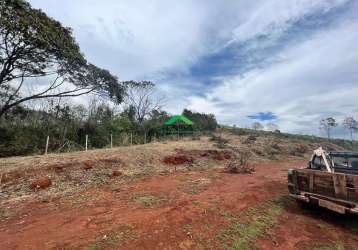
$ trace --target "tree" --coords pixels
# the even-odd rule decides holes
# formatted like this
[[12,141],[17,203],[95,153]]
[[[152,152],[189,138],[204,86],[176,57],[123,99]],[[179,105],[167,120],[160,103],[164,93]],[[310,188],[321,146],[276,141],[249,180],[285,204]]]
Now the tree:
[[259,122],[255,122],[252,124],[252,128],[255,130],[262,130],[263,129],[263,125]]
[[148,118],[153,110],[160,110],[164,104],[164,98],[157,98],[155,94],[155,86],[152,82],[148,81],[134,82],[136,81],[129,81],[124,83],[127,91],[124,100],[128,107],[131,107],[135,112],[135,119],[141,126],[147,117]]
[[353,132],[354,132],[358,131],[358,122],[352,117],[346,117],[343,122],[344,127],[348,130],[349,130],[351,139],[352,143],[353,141]]
[[271,121],[267,123],[266,126],[268,130],[274,132],[279,130],[279,129],[278,125]]
[[[111,75],[108,71],[100,69],[93,65],[88,63],[81,53],[78,45],[73,38],[71,29],[62,26],[60,22],[48,17],[45,13],[40,10],[34,9],[25,0],[2,0],[0,6],[0,117],[14,107],[24,102],[35,99],[51,98],[58,97],[73,97],[89,93],[95,91],[98,93],[106,92],[110,98],[117,98],[118,102],[122,100],[124,89],[118,82],[117,78]],[[35,91],[24,96],[22,89],[29,89],[32,84],[34,78],[41,79],[42,86]]]
[[331,133],[331,129],[338,126],[338,124],[334,118],[330,117],[323,119],[320,121],[320,129],[324,130],[327,134],[327,138],[330,139]]
[[194,125],[193,125],[195,129],[203,131],[209,130],[207,131],[214,131],[217,127],[218,126],[215,115],[213,114],[209,114],[194,112],[190,110],[186,109],[184,109],[182,113],[182,114],[188,118],[192,121],[193,121]]

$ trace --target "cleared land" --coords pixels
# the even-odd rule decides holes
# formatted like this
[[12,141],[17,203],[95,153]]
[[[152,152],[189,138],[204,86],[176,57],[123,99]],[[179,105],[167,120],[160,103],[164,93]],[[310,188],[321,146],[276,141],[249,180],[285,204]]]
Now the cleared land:
[[[19,157],[0,159],[1,196],[0,219],[0,249],[256,249],[354,249],[358,247],[358,223],[356,217],[338,215],[322,209],[303,209],[287,196],[287,168],[304,167],[311,151],[319,145],[298,140],[282,139],[271,136],[252,137],[223,134],[229,141],[223,148],[217,149],[217,142],[204,137],[199,140],[188,140],[161,142],[129,147],[45,156]],[[235,154],[243,151],[249,151],[256,170],[253,174],[230,174],[223,168],[233,159]],[[337,149],[343,149],[333,145],[329,145]]]

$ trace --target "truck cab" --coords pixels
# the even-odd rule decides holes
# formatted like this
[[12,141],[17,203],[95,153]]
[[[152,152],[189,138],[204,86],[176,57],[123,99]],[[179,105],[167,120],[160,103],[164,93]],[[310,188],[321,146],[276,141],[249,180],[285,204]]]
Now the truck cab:
[[[354,152],[340,152],[328,151],[327,154],[329,160],[335,173],[342,173],[357,174],[358,176],[358,153]],[[309,160],[308,169],[318,170],[325,171],[326,171],[326,167],[322,156],[314,155],[313,156],[310,162]]]

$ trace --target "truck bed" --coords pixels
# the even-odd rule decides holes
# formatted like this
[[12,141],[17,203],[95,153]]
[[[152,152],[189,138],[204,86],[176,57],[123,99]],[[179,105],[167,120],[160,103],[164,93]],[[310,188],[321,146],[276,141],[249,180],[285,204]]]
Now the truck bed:
[[311,203],[315,203],[323,207],[342,213],[350,212],[354,213],[358,213],[358,175],[343,173],[331,173],[323,171],[308,169],[290,169],[288,176],[288,186],[290,195],[296,199]]

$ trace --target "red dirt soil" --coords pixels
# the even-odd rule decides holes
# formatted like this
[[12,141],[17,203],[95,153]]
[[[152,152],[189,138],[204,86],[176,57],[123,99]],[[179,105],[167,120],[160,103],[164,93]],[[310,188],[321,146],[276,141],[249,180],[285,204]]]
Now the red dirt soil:
[[187,163],[193,163],[194,161],[195,160],[191,157],[186,155],[169,155],[171,156],[166,156],[163,160],[164,163],[170,165],[179,165]]
[[30,188],[33,189],[43,189],[49,187],[51,185],[51,181],[49,177],[46,176],[35,180],[30,184]]
[[[261,202],[287,194],[286,169],[305,166],[305,162],[272,162],[255,165],[256,173],[248,175],[229,174],[220,169],[192,172],[177,172],[171,175],[146,177],[135,182],[124,184],[119,189],[114,189],[110,185],[94,188],[73,197],[67,197],[51,200],[46,203],[35,201],[22,202],[16,209],[22,208],[21,213],[16,214],[10,218],[0,221],[0,249],[82,249],[97,240],[104,244],[104,248],[125,249],[204,249],[209,246],[213,249],[217,249],[221,246],[215,241],[217,234],[230,223],[222,212],[240,213]],[[260,249],[306,249],[312,242],[321,243],[328,239],[332,242],[339,241],[352,246],[358,246],[358,237],[338,223],[324,217],[318,217],[291,204],[281,216],[279,226],[268,232],[270,236],[260,237],[255,245]],[[133,225],[134,236],[115,245],[109,245],[105,242],[110,232],[126,225]],[[153,197],[160,197],[160,202],[147,206],[134,201],[133,195],[149,195]],[[327,225],[327,227],[316,227],[319,223]]]
[[190,163],[193,163],[195,159],[202,158],[206,158],[215,160],[220,161],[231,159],[232,155],[232,151],[221,150],[223,151],[215,150],[177,150],[177,153],[172,155],[166,156],[163,160],[164,163],[170,165],[178,165]]

